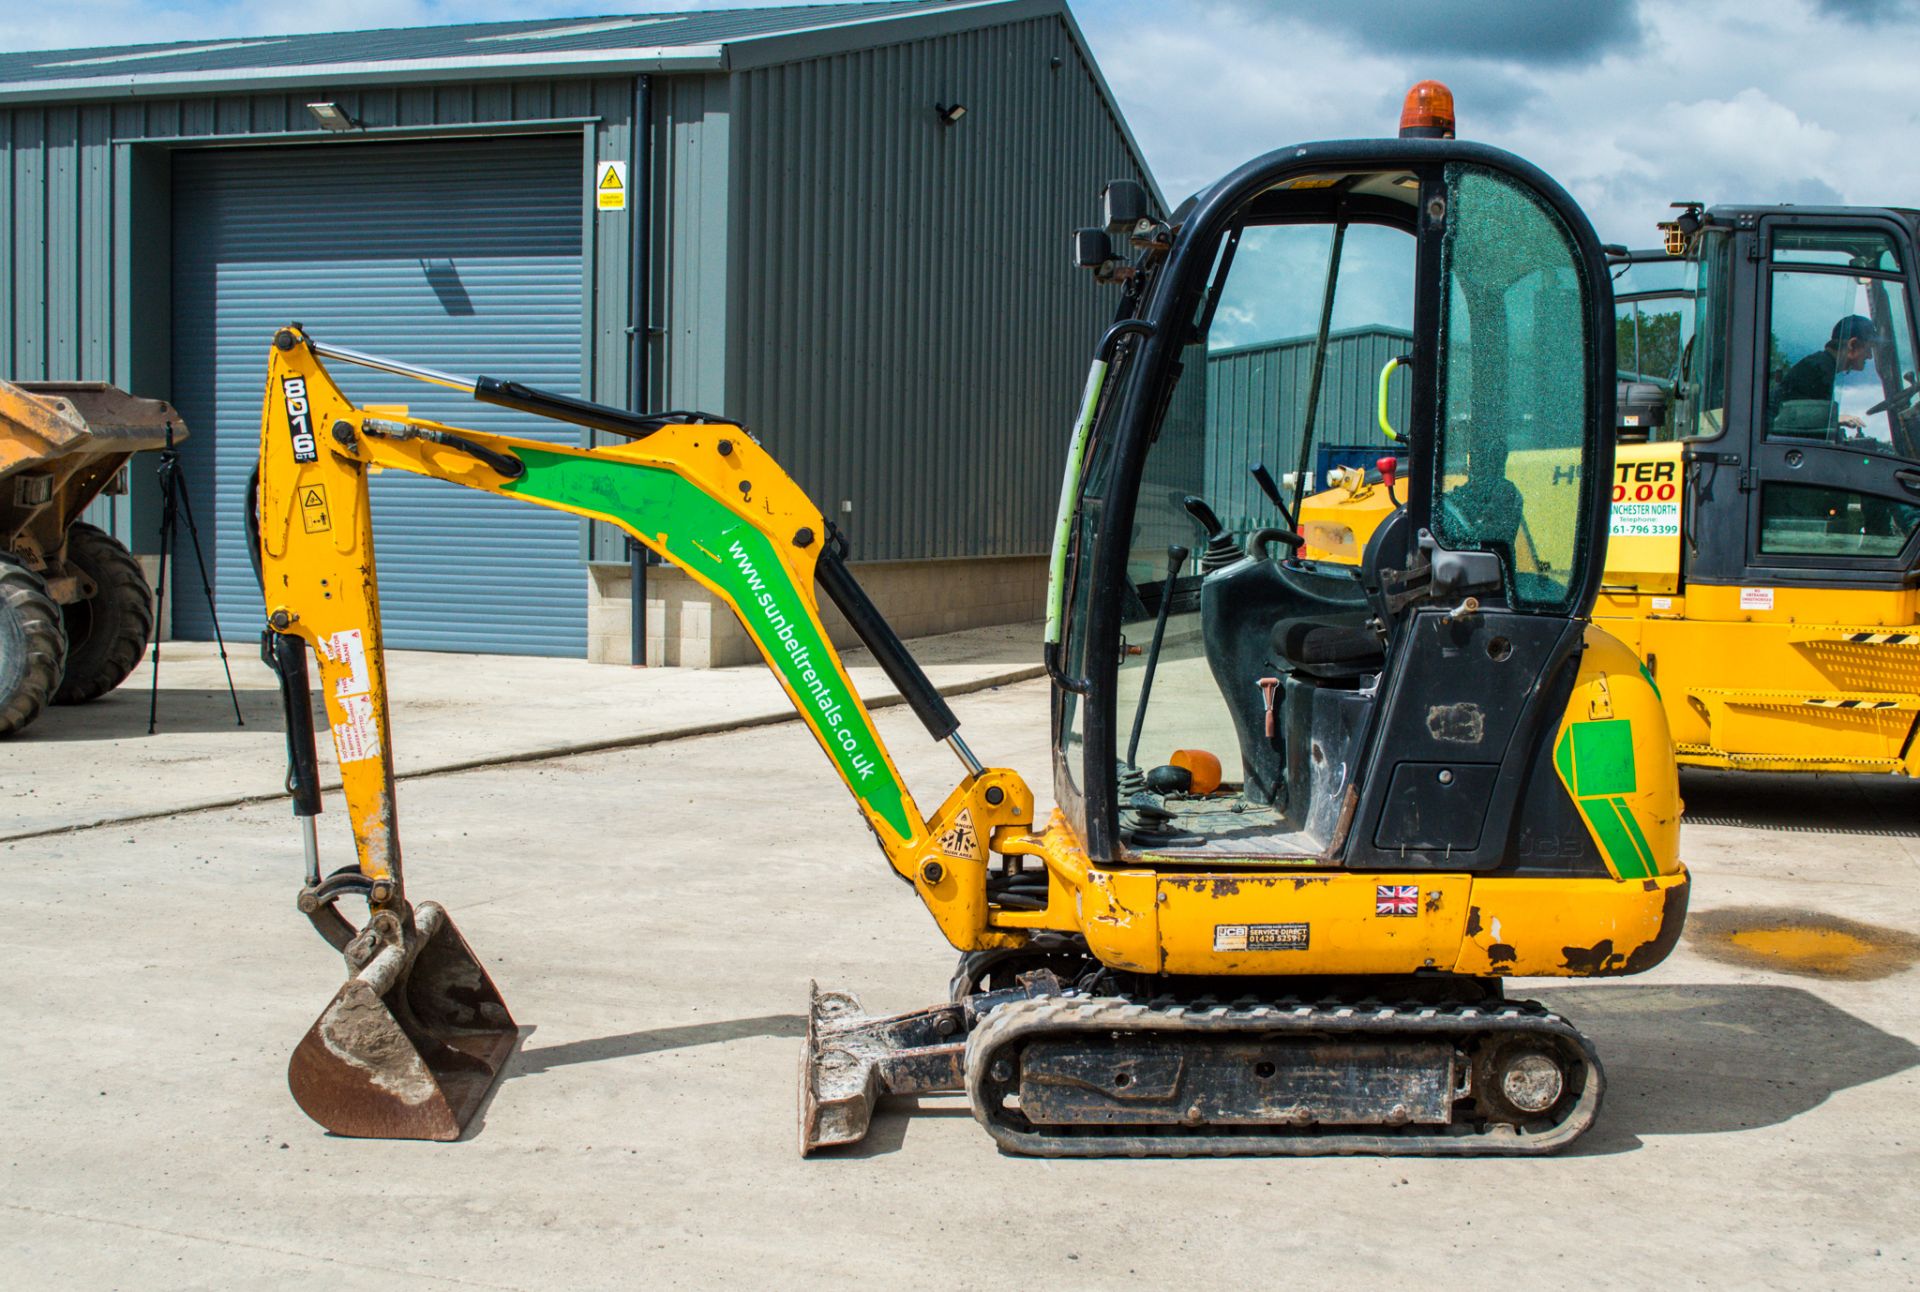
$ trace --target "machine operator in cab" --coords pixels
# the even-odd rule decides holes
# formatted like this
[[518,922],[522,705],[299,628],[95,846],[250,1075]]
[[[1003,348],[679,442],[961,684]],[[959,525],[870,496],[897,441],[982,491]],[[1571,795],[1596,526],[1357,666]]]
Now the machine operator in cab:
[[[1873,360],[1873,345],[1881,339],[1871,320],[1856,313],[1842,318],[1834,325],[1828,342],[1823,348],[1803,357],[1785,372],[1774,389],[1769,412],[1777,433],[1793,433],[1796,427],[1782,424],[1782,415],[1789,403],[1797,401],[1813,401],[1830,410],[1839,374],[1863,371]],[[1866,423],[1857,414],[1843,414],[1837,419],[1840,427],[1862,431]]]

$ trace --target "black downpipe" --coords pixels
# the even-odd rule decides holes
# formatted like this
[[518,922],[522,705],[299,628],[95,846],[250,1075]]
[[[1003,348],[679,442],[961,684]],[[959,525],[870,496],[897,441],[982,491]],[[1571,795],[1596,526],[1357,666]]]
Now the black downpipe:
[[[647,76],[636,76],[633,111],[630,119],[631,153],[629,188],[630,259],[629,344],[629,408],[637,410],[647,407],[651,330],[650,265],[650,82]],[[648,549],[631,537],[627,538],[630,579],[630,667],[644,667],[647,659],[647,613],[646,609]]]
[[838,551],[828,548],[816,564],[816,580],[867,647],[935,741],[945,741],[957,731],[960,722],[893,629],[854,578]]
[[306,643],[296,636],[267,629],[263,637],[263,654],[278,676],[284,711],[288,766],[286,784],[297,817],[312,817],[322,811]]

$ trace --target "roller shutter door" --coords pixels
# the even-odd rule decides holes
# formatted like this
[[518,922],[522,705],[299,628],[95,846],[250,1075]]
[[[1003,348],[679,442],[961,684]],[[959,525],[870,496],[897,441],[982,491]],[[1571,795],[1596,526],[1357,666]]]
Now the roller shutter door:
[[[276,327],[299,320],[319,339],[446,371],[510,378],[569,394],[582,390],[582,150],[577,136],[536,136],[447,142],[361,143],[180,153],[174,161],[172,395],[193,433],[183,451],[204,546],[212,562],[221,629],[231,640],[257,634],[263,610],[248,559],[243,521],[245,482],[254,464],[268,347]],[[390,648],[585,657],[586,587],[580,521],[443,483],[386,471],[371,481],[383,619]],[[335,362],[329,370],[356,403],[406,404],[417,416],[576,444],[577,431],[476,403],[462,394]],[[182,555],[174,622],[179,637],[209,639],[212,623],[189,552]]]

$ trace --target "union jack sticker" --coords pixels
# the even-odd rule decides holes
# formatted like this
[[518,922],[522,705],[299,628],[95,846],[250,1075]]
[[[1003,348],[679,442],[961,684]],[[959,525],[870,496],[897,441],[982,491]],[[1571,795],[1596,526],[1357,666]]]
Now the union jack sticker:
[[1387,917],[1410,917],[1418,914],[1419,902],[1419,885],[1376,885],[1376,916]]

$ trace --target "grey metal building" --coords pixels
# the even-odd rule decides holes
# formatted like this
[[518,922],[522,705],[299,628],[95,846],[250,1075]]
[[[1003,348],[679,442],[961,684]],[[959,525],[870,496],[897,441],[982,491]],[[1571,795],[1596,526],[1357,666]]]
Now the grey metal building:
[[[1281,522],[1248,473],[1252,463],[1265,463],[1277,479],[1298,471],[1317,337],[1309,335],[1212,351],[1207,358],[1206,456],[1201,489],[1229,528],[1242,531]],[[1371,325],[1330,332],[1322,365],[1319,398],[1307,467],[1309,492],[1325,485],[1318,477],[1318,450],[1323,446],[1388,448],[1389,442],[1378,428],[1378,378],[1388,360],[1411,352],[1412,332]],[[1408,414],[1408,382],[1396,381],[1389,392],[1389,416],[1395,427],[1405,426]]]
[[[750,426],[852,539],[863,579],[905,634],[1036,615],[1057,473],[1084,363],[1113,300],[1067,263],[1065,231],[1089,220],[1100,184],[1119,175],[1152,180],[1063,0],[900,0],[896,2],[533,21],[0,55],[0,265],[12,297],[0,320],[0,373],[19,379],[103,379],[175,402],[194,432],[184,454],[226,632],[251,633],[259,612],[241,529],[242,490],[254,456],[266,351],[274,327],[295,318],[319,337],[444,369],[507,377],[624,406],[720,410]],[[628,659],[628,568],[624,540],[566,518],[439,484],[387,475],[375,481],[384,616],[392,646]],[[647,581],[650,661],[718,665],[748,658],[745,636],[675,571],[654,568]],[[338,374],[354,398],[488,429],[572,439],[574,432],[354,369]],[[143,473],[104,518],[139,552],[154,549],[157,505]],[[206,636],[212,627],[190,568],[180,568],[175,635]],[[621,200],[602,202],[612,162]]]

